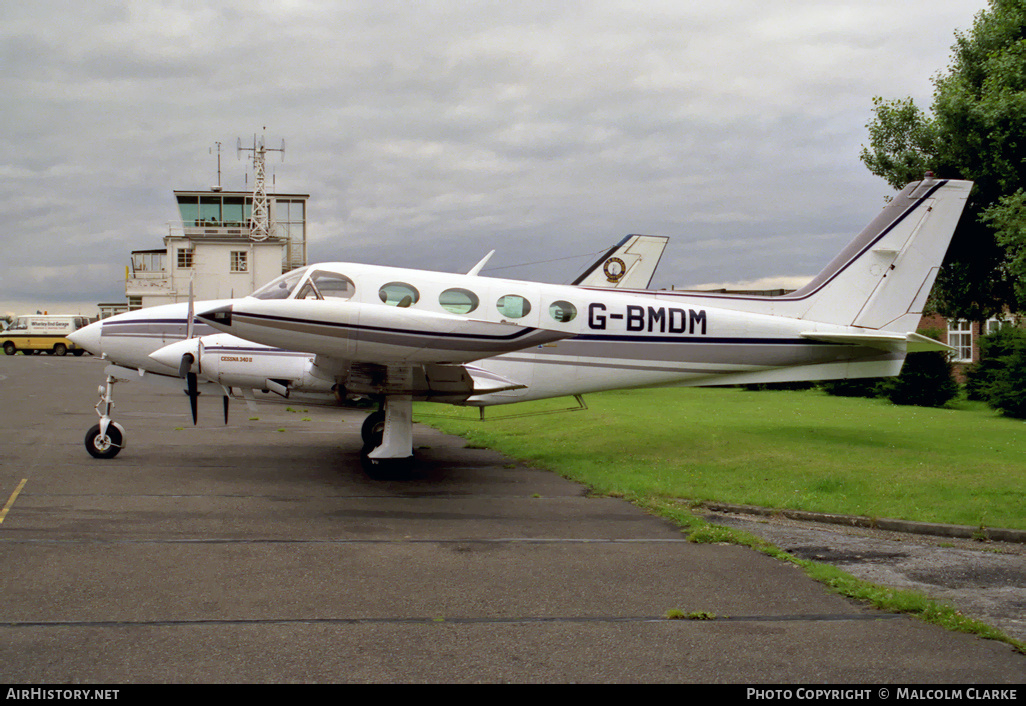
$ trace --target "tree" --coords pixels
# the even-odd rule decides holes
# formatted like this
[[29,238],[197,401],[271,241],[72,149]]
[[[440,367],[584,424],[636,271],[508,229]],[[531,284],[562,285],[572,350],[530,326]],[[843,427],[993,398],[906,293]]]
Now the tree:
[[1003,327],[981,338],[981,360],[967,372],[967,385],[971,398],[983,399],[991,406],[1002,411],[1003,415],[1026,419],[1026,331],[1011,326]]
[[932,296],[936,311],[950,318],[982,321],[1001,312],[1006,306],[1015,311],[1026,310],[1026,182],[1026,0],[990,0],[989,8],[978,14],[970,32],[957,32],[951,63],[947,71],[934,78],[934,101],[929,115],[921,111],[912,100],[874,99],[873,117],[868,125],[870,147],[863,147],[861,158],[870,170],[897,189],[931,171],[941,177],[973,180],[975,186],[951,244]]
[[953,376],[951,364],[944,353],[935,351],[908,354],[900,375],[886,380],[880,387],[882,394],[895,404],[934,407],[942,406],[958,394],[959,387]]

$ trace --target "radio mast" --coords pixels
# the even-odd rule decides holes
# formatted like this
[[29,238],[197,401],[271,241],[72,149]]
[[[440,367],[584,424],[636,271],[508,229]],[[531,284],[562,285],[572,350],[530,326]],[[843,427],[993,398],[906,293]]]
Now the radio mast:
[[237,154],[240,158],[243,151],[252,152],[253,158],[254,180],[252,211],[249,221],[251,241],[265,241],[271,235],[271,225],[265,180],[266,164],[266,153],[270,151],[276,151],[281,153],[284,161],[285,144],[283,139],[280,148],[266,148],[263,135],[258,142],[254,133],[253,146],[244,148],[241,145],[241,138],[237,138]]

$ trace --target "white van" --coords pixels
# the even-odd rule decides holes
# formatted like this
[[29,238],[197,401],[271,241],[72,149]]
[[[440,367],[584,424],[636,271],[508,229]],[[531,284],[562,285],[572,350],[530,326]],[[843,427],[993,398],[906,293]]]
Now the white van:
[[86,326],[90,323],[88,317],[75,315],[24,315],[16,318],[10,327],[0,333],[0,342],[6,355],[13,355],[20,350],[26,354],[41,352],[62,356],[70,352],[78,357],[86,351],[66,338],[69,333]]

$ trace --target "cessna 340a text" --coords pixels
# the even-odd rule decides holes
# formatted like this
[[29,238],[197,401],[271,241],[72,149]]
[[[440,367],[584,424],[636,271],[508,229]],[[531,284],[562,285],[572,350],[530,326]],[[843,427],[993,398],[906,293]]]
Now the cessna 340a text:
[[[929,177],[909,185],[805,287],[780,297],[535,283],[479,276],[480,265],[466,275],[344,263],[322,263],[289,272],[242,299],[195,303],[196,326],[224,332],[219,336],[186,331],[183,303],[115,316],[78,332],[76,342],[117,362],[116,349],[157,326],[162,315],[177,328],[139,369],[187,378],[193,402],[198,384],[216,385],[227,397],[233,387],[335,390],[339,395],[379,399],[382,408],[364,423],[365,460],[372,464],[412,457],[412,401],[425,400],[480,407],[623,388],[662,386],[698,386],[890,376],[899,374],[907,352],[948,348],[914,331],[973,184]],[[113,456],[123,444],[123,428],[110,420],[100,401],[101,423],[85,441],[94,455]],[[253,368],[249,357],[276,356],[275,370]],[[622,268],[604,261],[614,276]]]

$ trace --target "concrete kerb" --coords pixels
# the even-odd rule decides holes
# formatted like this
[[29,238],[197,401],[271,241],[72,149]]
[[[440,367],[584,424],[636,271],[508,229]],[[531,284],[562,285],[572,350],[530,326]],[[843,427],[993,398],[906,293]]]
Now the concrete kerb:
[[920,522],[887,518],[875,518],[794,510],[766,508],[754,506],[707,502],[700,505],[704,508],[716,512],[780,517],[795,520],[908,533],[965,539],[973,539],[1026,544],[1026,531],[1022,530],[967,526]]

